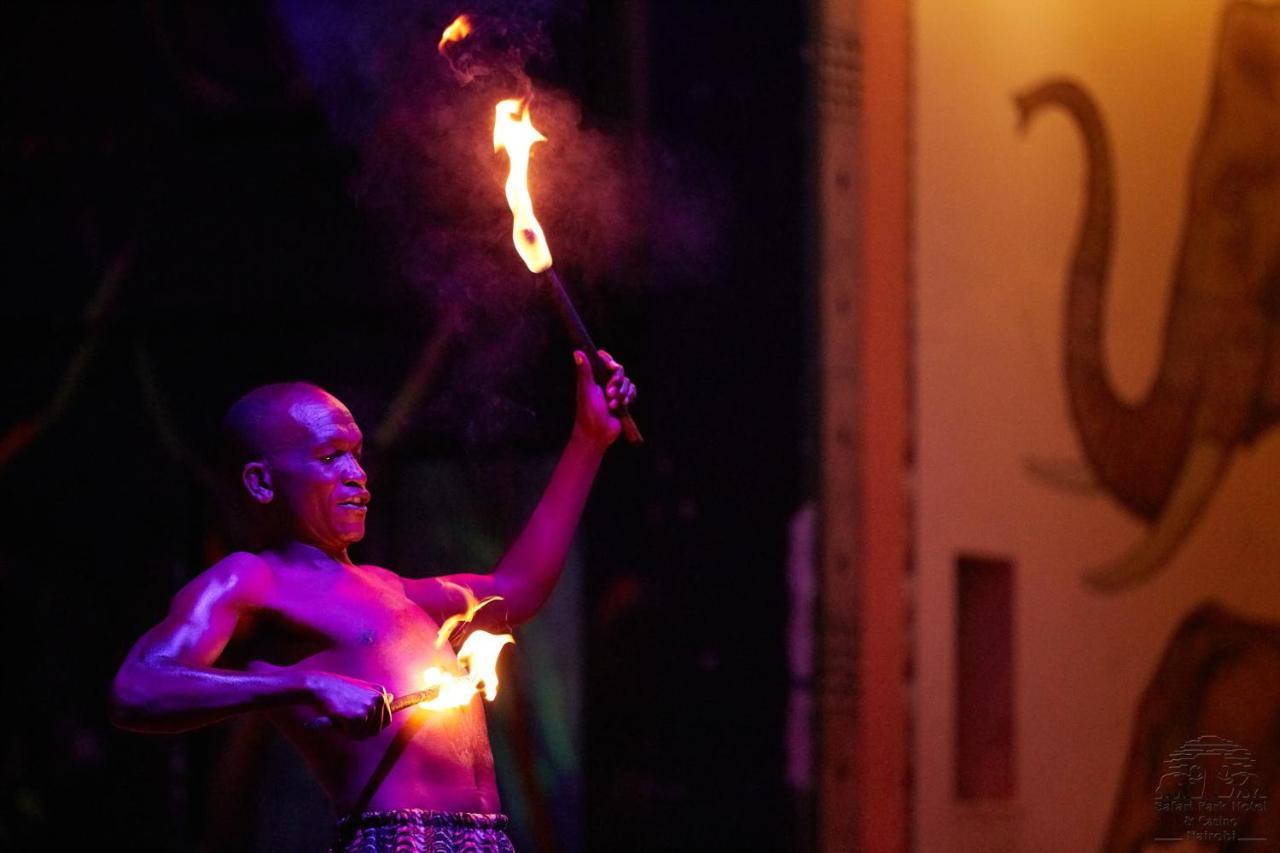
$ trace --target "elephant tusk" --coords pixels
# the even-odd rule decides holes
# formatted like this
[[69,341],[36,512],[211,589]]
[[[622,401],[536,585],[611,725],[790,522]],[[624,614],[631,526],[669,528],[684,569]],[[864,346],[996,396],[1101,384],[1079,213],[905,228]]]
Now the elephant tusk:
[[1112,593],[1140,584],[1161,570],[1193,526],[1224,473],[1229,454],[1225,444],[1202,441],[1194,444],[1188,454],[1173,490],[1164,508],[1149,534],[1121,558],[1086,573],[1085,581],[1099,592]]

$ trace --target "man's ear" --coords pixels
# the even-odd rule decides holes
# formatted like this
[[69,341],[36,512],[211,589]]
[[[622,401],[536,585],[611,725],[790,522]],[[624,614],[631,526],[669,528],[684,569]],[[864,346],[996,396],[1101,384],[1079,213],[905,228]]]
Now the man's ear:
[[266,463],[261,461],[253,461],[246,464],[242,471],[242,481],[252,498],[260,504],[266,504],[271,502],[274,496],[274,491],[270,469]]

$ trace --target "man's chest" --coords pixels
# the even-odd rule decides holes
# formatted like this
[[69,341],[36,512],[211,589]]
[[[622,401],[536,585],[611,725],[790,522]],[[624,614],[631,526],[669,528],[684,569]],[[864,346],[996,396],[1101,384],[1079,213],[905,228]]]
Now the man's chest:
[[248,621],[243,638],[244,650],[253,658],[284,666],[321,654],[389,659],[399,659],[407,653],[418,659],[434,650],[438,626],[423,610],[406,597],[401,584],[360,572],[334,573],[330,575],[281,572],[274,592]]

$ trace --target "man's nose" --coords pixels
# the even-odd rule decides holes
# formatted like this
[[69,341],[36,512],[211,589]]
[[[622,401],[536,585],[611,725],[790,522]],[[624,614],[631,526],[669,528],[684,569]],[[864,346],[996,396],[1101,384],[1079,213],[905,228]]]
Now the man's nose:
[[345,483],[351,485],[365,485],[367,481],[367,475],[359,460],[352,455],[346,472]]

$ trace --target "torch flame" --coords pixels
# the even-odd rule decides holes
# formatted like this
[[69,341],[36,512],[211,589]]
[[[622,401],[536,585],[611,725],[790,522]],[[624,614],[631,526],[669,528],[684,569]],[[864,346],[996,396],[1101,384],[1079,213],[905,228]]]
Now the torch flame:
[[467,604],[465,612],[446,618],[439,629],[435,645],[439,649],[460,625],[470,623],[479,609],[494,601],[502,600],[502,596],[493,595],[477,600],[471,590],[467,587],[447,581],[441,580],[444,586],[458,590],[463,596]]
[[447,45],[463,40],[470,35],[472,28],[469,17],[465,14],[459,16],[444,30],[438,46],[439,52],[444,55]]
[[[458,651],[457,660],[461,673],[450,672],[439,666],[433,666],[424,671],[424,690],[439,689],[432,699],[418,703],[418,707],[434,710],[439,710],[467,706],[477,692],[482,692],[486,700],[491,701],[496,698],[499,681],[496,672],[496,662],[501,649],[508,644],[515,644],[512,634],[495,635],[482,630],[476,630],[467,637]],[[471,622],[478,611],[490,602],[502,600],[502,596],[493,595],[477,599],[469,587],[442,580],[442,585],[460,592],[466,603],[466,611],[446,618],[439,629],[435,645],[440,649],[458,627]]]
[[493,701],[496,697],[499,683],[496,668],[497,659],[502,648],[509,644],[514,644],[514,637],[509,634],[494,635],[482,630],[477,630],[469,636],[458,653],[458,659],[461,665],[465,667],[477,691],[483,693],[486,701]]
[[494,635],[482,630],[476,630],[464,642],[456,657],[464,673],[456,675],[434,665],[424,672],[425,689],[439,688],[438,694],[432,699],[419,703],[418,707],[434,710],[441,710],[465,706],[470,703],[476,693],[482,692],[486,700],[491,701],[496,698],[499,682],[496,670],[496,664],[499,653],[505,645],[515,643],[511,634]]
[[506,197],[513,216],[513,240],[517,251],[532,273],[539,273],[551,267],[552,258],[541,227],[534,215],[532,202],[528,187],[528,164],[531,146],[547,139],[531,125],[526,101],[519,99],[508,99],[497,103],[494,131],[494,151],[505,150],[510,160],[510,170],[505,186]]

